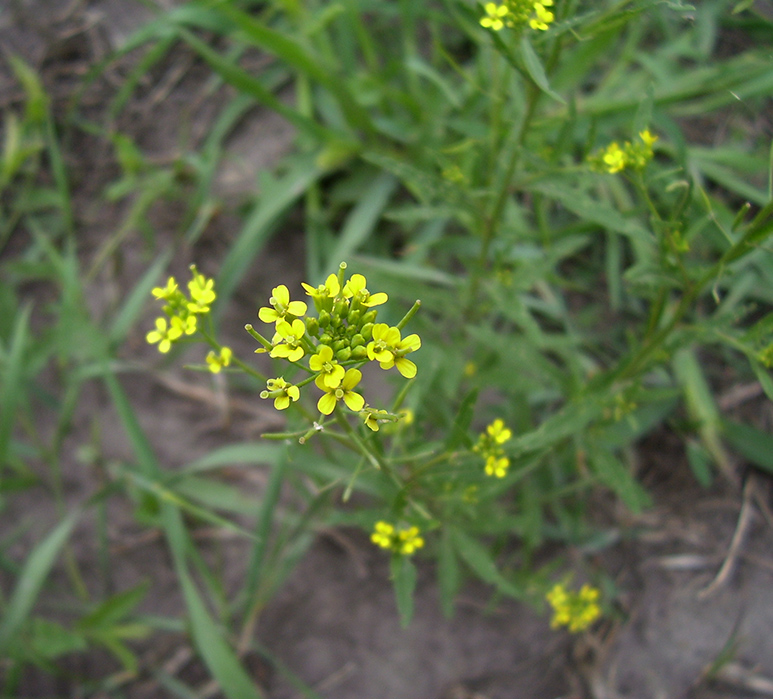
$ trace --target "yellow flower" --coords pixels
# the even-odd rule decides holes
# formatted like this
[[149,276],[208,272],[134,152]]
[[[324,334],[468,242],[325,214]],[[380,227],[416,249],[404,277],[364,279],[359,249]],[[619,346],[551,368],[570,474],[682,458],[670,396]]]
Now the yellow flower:
[[492,438],[495,443],[500,445],[505,443],[510,440],[512,433],[510,429],[505,427],[503,421],[500,419],[496,419],[493,423],[488,426],[486,430],[487,434]]
[[509,10],[506,4],[498,5],[492,1],[483,5],[487,15],[480,19],[480,25],[485,28],[489,28],[495,31],[500,31],[504,26],[504,19],[509,15]]
[[[193,314],[189,314],[184,317],[180,316],[175,316],[171,318],[171,325],[180,330],[182,334],[191,335],[195,333],[197,328],[197,316]],[[184,313],[187,311],[181,311]]]
[[290,301],[289,291],[285,285],[279,285],[272,290],[272,296],[268,299],[272,307],[263,307],[259,309],[258,315],[261,321],[268,323],[275,323],[286,318],[287,314],[299,317],[304,315],[307,310],[307,304],[300,301]]
[[544,31],[548,29],[548,25],[554,20],[554,14],[546,9],[546,6],[553,6],[553,0],[542,0],[539,2],[534,2],[534,16],[529,20],[529,24],[532,29]]
[[653,136],[649,130],[645,130],[639,133],[640,138],[650,149],[658,139],[658,136],[654,135]]
[[345,369],[333,359],[333,352],[332,348],[326,345],[321,345],[317,353],[310,358],[309,365],[312,370],[320,373],[325,390],[330,390],[335,389],[340,385],[345,373]]
[[300,391],[298,387],[285,381],[282,377],[267,380],[267,390],[262,391],[260,394],[261,399],[274,398],[274,407],[278,410],[283,410],[289,407],[290,403],[298,400],[300,396]]
[[486,457],[485,472],[487,475],[494,476],[498,478],[504,478],[510,465],[508,457],[493,454]]
[[362,377],[362,373],[356,369],[349,369],[346,372],[339,386],[333,389],[328,388],[324,383],[322,376],[317,376],[315,380],[317,387],[326,392],[319,400],[317,406],[320,412],[325,415],[330,415],[333,411],[340,400],[343,400],[347,407],[354,412],[359,412],[363,408],[365,403],[364,398],[353,390],[359,383]]
[[148,343],[152,344],[159,343],[158,349],[162,353],[167,353],[171,349],[172,343],[178,339],[183,333],[179,326],[174,324],[168,326],[166,318],[160,317],[155,320],[155,330],[151,331],[145,336]]
[[209,279],[197,272],[196,267],[192,265],[191,268],[193,276],[192,280],[188,284],[191,301],[188,305],[188,309],[191,313],[202,314],[209,312],[210,306],[214,301],[216,297],[214,289],[214,279]]
[[563,584],[557,583],[546,595],[546,599],[554,611],[551,627],[556,629],[560,626],[566,626],[570,632],[575,633],[586,629],[601,616],[601,609],[598,603],[601,591],[586,584],[577,592],[568,591]]
[[602,155],[602,159],[607,172],[613,174],[621,171],[625,168],[626,162],[625,153],[620,147],[617,142],[611,142]]
[[345,298],[354,298],[360,302],[363,306],[370,307],[381,305],[387,302],[388,298],[387,294],[383,292],[372,294],[365,287],[367,282],[365,277],[360,274],[354,274],[346,283],[343,290],[343,294]]
[[170,300],[176,294],[178,287],[175,278],[170,276],[165,287],[157,287],[152,289],[152,295],[157,299]]
[[374,531],[371,535],[371,541],[378,546],[384,548],[388,549],[392,547],[394,531],[394,526],[384,521],[378,521],[374,527]]
[[297,361],[303,357],[305,353],[303,346],[301,344],[301,339],[305,333],[305,326],[302,320],[295,318],[291,324],[284,320],[278,321],[276,325],[276,333],[272,341],[273,347],[269,355],[274,358],[285,358],[292,362]]
[[398,552],[405,555],[409,555],[414,554],[415,550],[424,546],[424,541],[420,534],[419,527],[413,526],[398,533]]
[[380,521],[375,524],[373,533],[371,535],[371,541],[379,547],[393,551],[402,555],[411,555],[418,549],[424,546],[424,540],[420,535],[420,531],[418,527],[412,526],[406,529],[396,530],[394,525],[384,521]]
[[232,350],[228,347],[223,346],[218,354],[211,350],[206,357],[206,362],[210,371],[215,374],[219,373],[223,367],[229,366],[232,356]]

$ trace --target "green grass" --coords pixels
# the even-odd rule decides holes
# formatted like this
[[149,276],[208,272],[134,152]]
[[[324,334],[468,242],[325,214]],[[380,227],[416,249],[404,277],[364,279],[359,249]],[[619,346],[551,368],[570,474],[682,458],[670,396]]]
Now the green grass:
[[[696,479],[707,487],[719,473],[733,481],[730,448],[761,469],[771,469],[769,436],[718,407],[718,393],[731,382],[756,381],[772,400],[773,149],[766,131],[753,123],[771,91],[771,23],[752,9],[717,0],[695,4],[649,0],[591,3],[557,0],[550,31],[484,30],[481,5],[463,0],[433,3],[357,0],[339,2],[200,2],[162,12],[84,79],[84,91],[114,62],[137,56],[100,122],[85,119],[78,101],[56,118],[39,76],[18,58],[9,63],[26,99],[4,116],[0,179],[0,503],[4,510],[28,491],[46,499],[56,517],[21,560],[9,552],[25,528],[11,528],[0,545],[0,565],[10,583],[0,596],[4,692],[12,697],[27,672],[61,673],[63,658],[104,646],[126,673],[90,679],[87,690],[119,697],[126,683],[148,675],[135,650],[161,633],[186,633],[209,673],[229,698],[264,696],[239,659],[253,648],[256,621],[322,526],[353,526],[369,532],[376,521],[390,518],[419,526],[427,543],[417,557],[434,563],[443,609],[449,616],[466,577],[479,577],[499,593],[538,605],[564,559],[537,568],[532,561],[545,542],[575,548],[598,540],[588,499],[609,491],[635,513],[652,503],[633,466],[638,441],[660,429],[678,429]],[[240,223],[215,267],[218,297],[205,338],[214,347],[228,308],[273,237],[291,220],[303,222],[305,281],[317,286],[346,259],[349,273],[366,274],[370,291],[390,293],[378,319],[395,325],[418,298],[423,304],[404,331],[421,335],[417,379],[393,385],[389,409],[410,408],[414,424],[376,436],[344,419],[313,439],[222,445],[173,471],[162,465],[122,382],[137,367],[127,349],[148,330],[149,295],[178,256],[195,256],[223,202],[213,186],[230,137],[255,104],[276,111],[296,128],[295,146],[239,210]],[[225,96],[200,149],[161,166],[114,126],[144,80],[180,48],[193,53]],[[150,585],[96,593],[73,556],[73,528],[84,522],[97,541],[103,571],[111,567],[106,521],[113,503],[130,504],[137,526],[162,532],[186,608],[180,619],[147,619],[138,612]],[[61,457],[79,407],[95,385],[109,397],[133,456],[109,465],[97,440],[75,432],[102,479],[88,499],[74,507],[65,496]],[[101,140],[114,156],[120,174],[100,192],[98,205],[125,203],[123,217],[88,260],[79,247],[83,220],[66,151],[78,131]],[[245,542],[247,570],[237,594],[231,597],[192,533],[199,523],[228,531]],[[139,239],[147,261],[145,272],[106,312],[87,303],[124,250]],[[588,158],[613,142],[635,141],[645,128],[659,136],[648,166],[615,174],[593,171]],[[474,443],[495,417],[514,431],[505,448],[510,465],[504,479],[486,476]],[[391,556],[399,615],[409,624],[416,576],[414,558]],[[269,470],[262,498],[244,494],[221,478],[221,468],[236,464]],[[288,410],[286,435],[310,435],[316,396]],[[154,230],[154,211],[173,204],[184,209],[175,236]],[[50,573],[59,564],[66,573],[67,615],[54,614],[51,601],[64,593]],[[170,693],[192,697],[196,689],[157,673]],[[242,56],[270,55],[265,72],[249,72]],[[604,587],[604,572],[586,559],[584,573]],[[225,373],[258,397],[261,382]],[[281,492],[291,492],[300,507],[289,513],[281,504]],[[734,45],[734,31],[754,39]]]

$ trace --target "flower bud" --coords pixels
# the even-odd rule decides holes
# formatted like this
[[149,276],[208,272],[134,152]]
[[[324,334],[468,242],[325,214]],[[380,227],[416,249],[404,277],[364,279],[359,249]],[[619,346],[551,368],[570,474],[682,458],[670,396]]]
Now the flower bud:
[[320,344],[329,345],[332,343],[333,339],[330,334],[324,333],[326,334],[321,335],[319,339]]
[[350,326],[356,326],[361,316],[361,310],[353,310],[355,311],[350,311],[347,319]]
[[334,306],[333,313],[334,321],[336,317],[339,319],[346,318],[348,314],[349,309],[349,305],[347,300],[341,298]]
[[372,338],[373,323],[367,323],[362,326],[360,332],[361,336],[367,341],[371,340]]
[[362,316],[361,321],[362,325],[375,322],[377,316],[378,310],[376,309],[371,309]]
[[358,333],[353,336],[350,342],[350,347],[354,348],[365,344],[366,340],[362,335]]
[[356,360],[362,360],[367,358],[367,351],[365,346],[361,345],[352,349],[350,358]]
[[308,335],[314,336],[318,335],[319,331],[319,323],[316,318],[308,316],[305,319],[306,330]]
[[344,347],[336,352],[335,356],[338,361],[341,362],[348,360],[352,354],[352,350],[348,347]]
[[333,343],[332,347],[334,351],[336,353],[345,347],[349,345],[348,344],[345,340],[338,340]]
[[321,310],[319,313],[319,318],[318,322],[320,327],[327,328],[330,323],[331,318],[329,312],[325,310]]

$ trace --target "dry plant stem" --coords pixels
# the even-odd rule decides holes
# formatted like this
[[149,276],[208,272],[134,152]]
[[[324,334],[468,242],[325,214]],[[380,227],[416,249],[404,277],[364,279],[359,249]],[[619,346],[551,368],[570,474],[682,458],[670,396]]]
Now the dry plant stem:
[[706,599],[717,591],[721,586],[725,584],[732,574],[739,556],[741,547],[753,518],[754,511],[752,505],[752,500],[754,493],[754,480],[750,476],[744,485],[742,505],[738,520],[727,555],[721,567],[713,581],[698,593],[698,599]]

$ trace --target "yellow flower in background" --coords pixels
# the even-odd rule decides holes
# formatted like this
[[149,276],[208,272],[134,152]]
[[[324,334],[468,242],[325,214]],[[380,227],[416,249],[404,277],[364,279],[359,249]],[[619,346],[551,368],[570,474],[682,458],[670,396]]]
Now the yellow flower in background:
[[211,350],[206,357],[206,362],[210,371],[215,374],[219,373],[223,368],[229,366],[232,358],[232,350],[228,347],[223,346],[218,354]]
[[509,458],[505,456],[490,455],[486,459],[485,468],[485,472],[487,475],[494,476],[498,478],[504,478],[509,468],[510,464]]
[[146,334],[146,341],[151,344],[158,343],[158,348],[161,353],[168,353],[172,345],[178,338],[182,336],[183,332],[180,328],[174,324],[170,326],[165,317],[158,317],[155,322],[155,329]]
[[512,431],[504,425],[504,421],[498,418],[493,421],[479,437],[477,442],[473,447],[473,451],[480,454],[485,459],[484,468],[486,475],[502,478],[506,476],[511,462],[501,446],[512,438]]
[[486,16],[480,19],[480,25],[485,28],[489,28],[495,31],[500,31],[505,25],[504,20],[508,15],[510,11],[506,4],[498,5],[493,2],[489,2],[484,5]]
[[579,591],[575,592],[567,590],[564,584],[557,583],[546,595],[546,599],[553,609],[554,613],[550,628],[557,628],[561,626],[566,626],[570,632],[575,633],[586,629],[601,616],[601,608],[598,603],[600,591],[596,588],[584,584]]
[[152,289],[152,294],[156,299],[169,300],[175,295],[178,290],[178,285],[174,277],[169,276],[166,287],[156,287]]
[[529,24],[532,29],[545,31],[550,27],[548,26],[554,19],[554,14],[546,9],[547,6],[553,6],[553,0],[542,0],[539,2],[534,2],[534,16],[529,20]]
[[408,529],[399,532],[397,544],[398,544],[398,552],[404,555],[411,555],[419,548],[424,547],[424,541],[420,534],[419,527],[413,526]]
[[397,530],[394,525],[384,521],[379,521],[375,524],[373,533],[371,535],[371,541],[379,547],[404,555],[412,555],[418,549],[424,546],[424,540],[420,535],[420,531],[418,527],[412,526],[406,529]]
[[191,266],[193,277],[188,285],[191,301],[188,305],[188,310],[192,313],[201,314],[208,313],[211,305],[216,298],[216,294],[214,290],[214,279],[206,277],[198,272],[195,266]]
[[625,153],[620,147],[617,142],[611,142],[602,155],[602,159],[606,169],[610,174],[614,174],[623,170],[626,164]]
[[500,419],[497,419],[487,427],[486,431],[495,443],[500,445],[506,443],[512,436],[512,431],[504,426],[504,422]]

